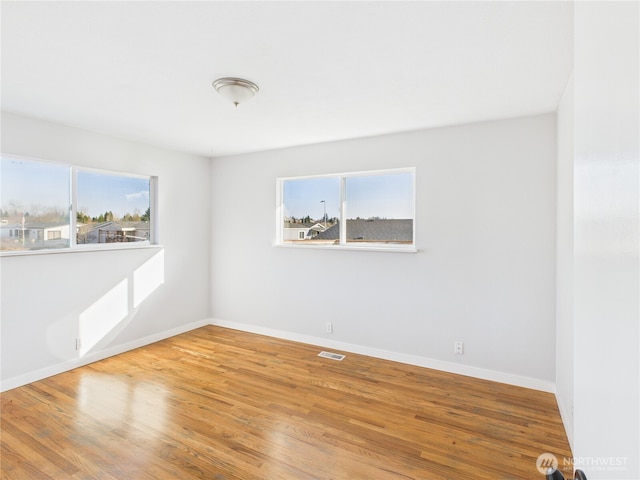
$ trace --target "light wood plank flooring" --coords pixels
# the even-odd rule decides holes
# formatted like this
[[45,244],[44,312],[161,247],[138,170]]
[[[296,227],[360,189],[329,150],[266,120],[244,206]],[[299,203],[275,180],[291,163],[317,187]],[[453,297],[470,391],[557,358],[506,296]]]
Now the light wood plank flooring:
[[544,479],[535,466],[538,455],[547,451],[562,459],[571,455],[554,398],[551,394],[350,354],[342,362],[318,357],[318,347],[209,326],[0,394],[2,479],[210,479],[214,480],[287,479],[361,479],[374,480],[397,479]]

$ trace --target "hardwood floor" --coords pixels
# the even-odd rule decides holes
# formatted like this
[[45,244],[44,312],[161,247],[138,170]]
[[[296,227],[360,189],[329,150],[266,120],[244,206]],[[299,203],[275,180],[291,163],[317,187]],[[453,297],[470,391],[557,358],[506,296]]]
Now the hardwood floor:
[[285,479],[431,479],[544,479],[535,467],[538,455],[549,451],[561,459],[572,457],[554,399],[550,394],[347,353],[343,362],[318,357],[318,347],[209,326],[1,394],[1,466],[3,479],[210,479],[214,480]]

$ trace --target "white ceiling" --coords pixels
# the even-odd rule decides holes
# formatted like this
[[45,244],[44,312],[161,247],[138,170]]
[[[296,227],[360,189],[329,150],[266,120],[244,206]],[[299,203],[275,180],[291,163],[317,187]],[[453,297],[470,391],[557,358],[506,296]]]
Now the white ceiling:
[[[11,2],[1,1],[2,110],[9,111],[173,149],[210,156],[219,156],[350,138],[555,111],[572,69],[573,8],[570,2],[325,2],[211,2],[123,2]],[[218,95],[210,84],[221,76],[239,76],[256,82],[261,90],[255,98],[237,109]]]

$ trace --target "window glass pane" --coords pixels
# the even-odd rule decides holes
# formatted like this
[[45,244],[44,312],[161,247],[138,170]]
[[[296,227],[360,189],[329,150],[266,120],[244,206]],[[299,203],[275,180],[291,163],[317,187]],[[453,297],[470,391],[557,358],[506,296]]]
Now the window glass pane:
[[345,178],[345,195],[346,243],[354,243],[413,244],[414,199],[413,174],[409,173],[388,174],[359,176],[350,176]]
[[150,178],[144,177],[130,176],[91,171],[79,170],[77,176],[77,244],[84,244],[133,242],[150,241]]
[[70,167],[8,157],[2,157],[0,165],[0,251],[33,250],[68,247],[70,243],[69,207],[70,203]]
[[317,177],[285,180],[283,184],[283,228],[282,237],[283,243],[310,244],[330,244],[339,243],[338,221],[340,204],[340,182],[339,177]]

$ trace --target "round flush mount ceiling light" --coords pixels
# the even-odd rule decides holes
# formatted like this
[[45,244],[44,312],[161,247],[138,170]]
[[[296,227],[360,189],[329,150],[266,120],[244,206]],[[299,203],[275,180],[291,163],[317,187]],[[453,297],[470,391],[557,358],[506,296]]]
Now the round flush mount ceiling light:
[[259,90],[258,86],[254,83],[248,80],[232,77],[224,77],[214,81],[212,85],[220,95],[234,103],[236,107],[241,103],[243,103],[253,98]]

